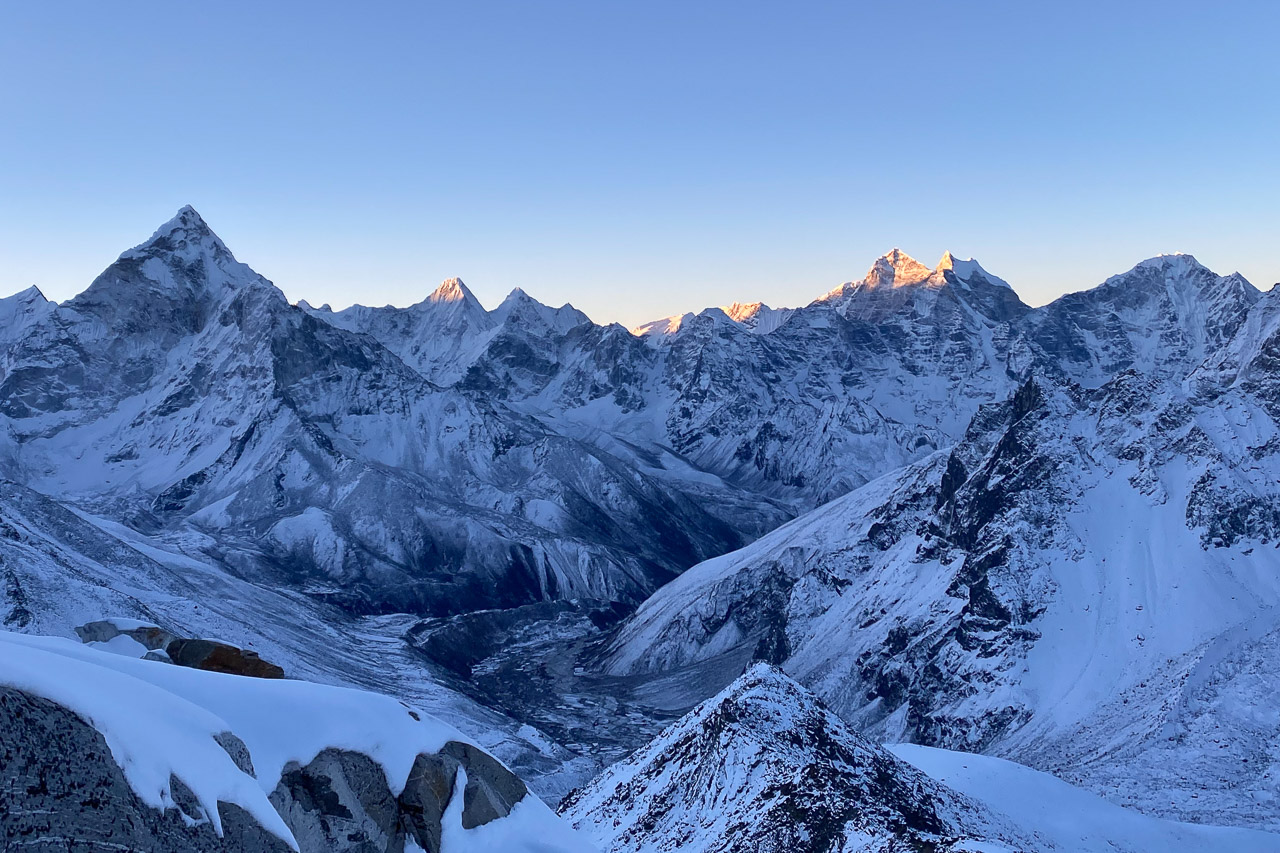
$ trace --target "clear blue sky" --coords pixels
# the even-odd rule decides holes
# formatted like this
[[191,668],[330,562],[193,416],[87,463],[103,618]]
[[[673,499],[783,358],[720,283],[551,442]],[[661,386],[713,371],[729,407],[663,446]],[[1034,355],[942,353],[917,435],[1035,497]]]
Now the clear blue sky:
[[409,305],[447,276],[460,275],[489,307],[516,285],[548,303],[572,302],[598,320],[634,322],[738,299],[796,305],[864,272],[874,258],[895,245],[931,264],[946,249],[979,259],[1034,304],[1090,285],[1155,253],[1187,250],[1221,273],[1238,269],[1264,289],[1280,278],[1280,3],[778,3],[642,2],[262,3],[58,2],[0,3],[0,294],[38,283],[51,298],[65,299],[184,204],[193,204],[240,256],[298,300]]

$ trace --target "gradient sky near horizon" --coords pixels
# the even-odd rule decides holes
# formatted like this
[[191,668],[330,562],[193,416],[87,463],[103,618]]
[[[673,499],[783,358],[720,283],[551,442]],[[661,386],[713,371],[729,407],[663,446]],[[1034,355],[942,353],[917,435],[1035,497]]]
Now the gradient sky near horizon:
[[1240,271],[1263,290],[1280,278],[1280,66],[1275,49],[1280,3],[1022,3],[486,2],[462,3],[0,3],[0,296],[34,284],[59,301],[77,293],[122,251],[143,240],[183,204],[193,204],[234,251],[296,301],[410,305],[448,276],[460,276],[489,308],[517,285],[548,304],[571,302],[598,321],[638,322],[736,300],[796,306],[863,272],[894,245],[932,265],[944,250],[977,258],[1034,305],[1089,286],[1159,252],[1188,251],[1219,272]]

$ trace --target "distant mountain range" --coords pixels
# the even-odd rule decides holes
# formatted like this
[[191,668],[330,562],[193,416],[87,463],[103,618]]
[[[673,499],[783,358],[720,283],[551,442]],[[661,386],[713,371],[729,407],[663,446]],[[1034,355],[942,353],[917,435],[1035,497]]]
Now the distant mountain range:
[[[865,274],[796,309],[737,303],[628,328],[596,324],[571,306],[548,308],[518,289],[489,311],[455,278],[410,308],[292,306],[272,283],[242,264],[189,206],[68,301],[54,305],[33,288],[0,301],[0,619],[8,630],[71,636],[76,625],[111,615],[255,647],[292,675],[388,692],[449,717],[554,802],[764,661],[770,690],[810,689],[864,750],[897,741],[1013,759],[1155,816],[1280,831],[1280,719],[1265,698],[1280,690],[1280,291],[1260,292],[1238,274],[1219,276],[1186,254],[1151,258],[1095,287],[1032,309],[998,276],[947,253],[933,269],[893,249]],[[923,780],[920,788],[941,811],[933,835],[1014,844],[1032,831]],[[627,837],[594,833],[618,850],[674,841],[670,823],[634,817],[665,794],[630,791]],[[894,841],[894,801],[857,826]],[[714,760],[705,749],[674,757],[663,758],[688,774]],[[575,821],[606,820],[581,791],[571,801]],[[616,802],[596,781],[591,802]]]

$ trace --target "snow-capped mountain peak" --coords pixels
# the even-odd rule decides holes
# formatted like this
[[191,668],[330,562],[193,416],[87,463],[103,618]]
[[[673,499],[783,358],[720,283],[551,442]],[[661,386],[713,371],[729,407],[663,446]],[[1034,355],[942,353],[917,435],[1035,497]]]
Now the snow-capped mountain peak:
[[631,328],[630,332],[637,337],[658,339],[675,334],[683,326],[691,321],[696,315],[690,312],[680,315],[674,315],[645,323]]
[[863,280],[866,285],[874,287],[901,287],[920,283],[928,280],[934,271],[897,248],[894,249],[877,259]]
[[877,258],[863,279],[843,283],[817,299],[814,303],[837,303],[859,291],[890,290],[928,283],[934,276],[934,271],[910,256],[897,247]]
[[46,298],[39,288],[34,285],[8,297],[0,298],[0,346],[6,341],[18,339],[26,328],[55,310],[56,304]]
[[0,325],[5,325],[16,320],[21,317],[43,312],[56,304],[47,299],[37,286],[33,285],[25,289],[6,297],[0,298]]
[[478,301],[460,278],[455,277],[444,280],[428,298],[428,302],[435,304],[443,303],[474,302],[478,304]]
[[978,276],[990,283],[1007,288],[1012,289],[1008,282],[988,272],[973,258],[961,259],[955,257],[950,251],[945,251],[935,270],[935,275],[945,278],[945,273],[950,272],[966,287]]
[[126,259],[153,256],[159,253],[171,254],[183,257],[193,257],[207,251],[217,256],[231,258],[231,253],[196,210],[191,205],[184,205],[172,218],[161,225],[148,240],[121,255],[122,260]]
[[591,322],[588,317],[569,303],[556,309],[539,301],[517,286],[489,316],[499,324],[515,322],[534,334],[539,334],[554,330],[558,333],[563,333],[578,325]]
[[743,303],[735,301],[729,305],[722,308],[729,317],[737,322],[742,322],[750,319],[754,317],[763,309],[769,308],[762,302]]

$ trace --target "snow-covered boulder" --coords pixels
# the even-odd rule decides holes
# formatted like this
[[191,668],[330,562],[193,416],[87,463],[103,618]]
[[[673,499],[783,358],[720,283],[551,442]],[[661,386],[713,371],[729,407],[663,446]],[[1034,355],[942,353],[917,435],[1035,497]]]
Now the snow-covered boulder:
[[75,631],[83,643],[107,643],[122,635],[138,643],[148,650],[163,650],[176,638],[174,634],[161,627],[138,620],[117,617],[97,620],[76,627]]

